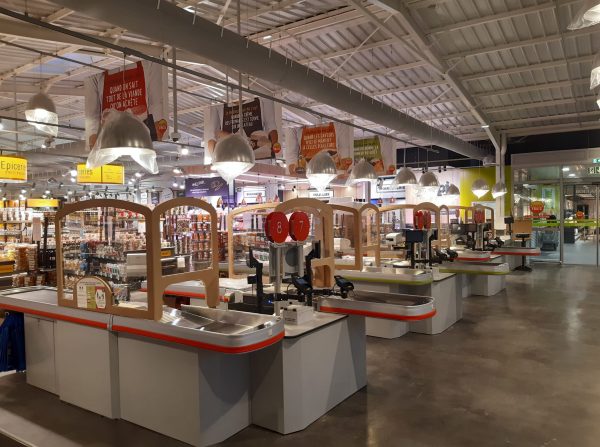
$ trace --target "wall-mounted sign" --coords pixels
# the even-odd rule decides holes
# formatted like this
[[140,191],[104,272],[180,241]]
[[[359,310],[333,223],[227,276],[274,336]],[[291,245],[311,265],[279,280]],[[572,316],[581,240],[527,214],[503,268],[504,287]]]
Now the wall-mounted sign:
[[111,184],[120,185],[124,184],[124,167],[121,165],[104,165],[100,167],[92,169],[88,168],[85,163],[77,164],[77,183],[84,184]]
[[593,158],[592,161],[592,163],[599,164],[600,164],[600,158]]
[[188,197],[201,198],[205,197],[218,196],[222,197],[228,195],[229,191],[227,182],[222,177],[211,177],[209,178],[187,178],[185,181],[185,195]]
[[266,197],[266,188],[263,186],[255,187],[251,187],[245,186],[242,190],[242,199],[248,204],[255,204],[260,202],[258,201],[263,199],[262,198]]
[[58,199],[47,199],[34,198],[30,199],[27,199],[26,204],[27,208],[56,208],[60,205]]
[[404,193],[407,187],[396,184],[394,181],[395,176],[384,176],[378,178],[376,184],[376,193],[391,192],[400,192]]
[[591,166],[593,167],[588,167],[588,174],[591,175],[599,175],[600,173],[600,166]]
[[322,192],[315,190],[309,190],[309,198],[315,198],[321,200],[328,200],[332,198],[333,198],[333,191],[331,190],[326,190]]
[[27,181],[27,168],[28,166],[27,159],[19,157],[13,156],[0,155],[0,182],[13,183],[23,182]]

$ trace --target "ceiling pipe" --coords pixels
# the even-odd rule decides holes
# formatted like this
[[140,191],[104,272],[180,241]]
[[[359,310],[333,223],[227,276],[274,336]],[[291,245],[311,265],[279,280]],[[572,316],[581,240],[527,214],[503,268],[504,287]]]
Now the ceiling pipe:
[[470,158],[481,159],[488,155],[487,151],[430,126],[330,78],[250,40],[201,17],[188,12],[168,2],[159,2],[159,9],[155,0],[104,0],[100,2],[93,0],[52,0],[57,4],[74,10],[93,18],[107,22],[167,44],[207,58],[215,62],[252,75],[281,87],[301,94],[320,102],[394,130],[448,149]]

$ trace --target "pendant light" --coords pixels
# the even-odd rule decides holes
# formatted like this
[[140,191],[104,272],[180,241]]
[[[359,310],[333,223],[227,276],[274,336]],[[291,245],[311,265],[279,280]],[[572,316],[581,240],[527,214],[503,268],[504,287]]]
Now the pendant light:
[[[238,176],[250,170],[255,164],[255,155],[243,128],[243,108],[242,85],[242,74],[240,70],[238,80],[238,89],[239,93],[238,100],[239,104],[238,115],[238,132],[227,136],[219,140],[215,145],[212,158],[212,164],[219,174],[229,183]],[[241,36],[241,10],[240,1],[238,0],[237,4],[238,10],[237,24],[238,32]]]
[[405,166],[400,169],[396,175],[393,181],[396,185],[403,186],[413,185],[417,184],[417,180],[415,175],[413,171],[409,168]]
[[415,185],[417,182],[416,176],[412,170],[406,166],[406,147],[404,150],[404,166],[400,169],[398,171],[393,181],[393,185],[394,184],[401,186]]
[[39,92],[30,98],[27,104],[25,112],[25,116],[28,122],[35,128],[41,132],[56,137],[58,133],[58,116],[56,112],[56,107],[49,95],[43,92]]
[[595,55],[595,56],[592,63],[592,68],[590,76],[590,90],[593,90],[600,85],[600,53],[599,53]]
[[437,177],[434,172],[430,171],[426,171],[426,172],[422,174],[420,178],[418,183],[419,187],[424,188],[439,188],[439,182]]
[[447,189],[445,195],[450,198],[458,198],[460,195],[460,191],[458,187],[454,184],[450,184]]
[[600,23],[600,0],[585,0],[582,6],[577,12],[574,17],[572,21],[567,28],[570,30],[575,30],[591,26]]
[[306,176],[310,185],[318,190],[318,191],[323,192],[332,180],[337,176],[337,172],[335,164],[330,154],[325,149],[311,158],[307,165]]
[[158,173],[158,167],[149,130],[143,122],[130,113],[113,110],[109,114],[99,133],[96,145],[88,157],[86,164],[88,168],[96,168],[112,162],[122,156],[128,156],[149,172],[154,174]]
[[491,193],[493,198],[495,199],[501,197],[503,197],[507,192],[507,188],[504,182],[500,181],[493,185]]
[[481,177],[473,182],[472,187],[471,189],[473,193],[477,198],[481,198],[488,193],[490,189],[488,184]]
[[366,159],[361,159],[354,167],[351,172],[348,178],[346,185],[353,185],[360,182],[365,181],[374,181],[378,179],[377,174],[373,166]]

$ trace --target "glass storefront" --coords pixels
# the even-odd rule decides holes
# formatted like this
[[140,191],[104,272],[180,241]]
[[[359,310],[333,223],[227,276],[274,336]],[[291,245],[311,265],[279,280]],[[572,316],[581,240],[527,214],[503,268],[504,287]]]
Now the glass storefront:
[[581,164],[539,167],[519,168],[513,167],[513,215],[516,220],[531,220],[532,226],[531,246],[540,248],[542,255],[535,261],[558,262],[569,264],[582,264],[599,266],[600,256],[600,242],[598,236],[600,188],[600,164]]

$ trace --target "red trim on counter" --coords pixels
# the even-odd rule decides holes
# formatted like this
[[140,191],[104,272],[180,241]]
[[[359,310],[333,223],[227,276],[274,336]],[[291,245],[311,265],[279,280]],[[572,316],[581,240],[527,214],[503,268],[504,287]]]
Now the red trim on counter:
[[268,339],[261,342],[249,345],[236,347],[222,346],[164,334],[120,325],[113,325],[111,330],[126,333],[185,345],[207,350],[230,354],[237,354],[246,353],[261,349],[271,345],[283,339],[285,334],[284,331]]
[[432,317],[436,315],[436,311],[435,309],[425,314],[416,316],[410,316],[391,314],[362,310],[351,309],[347,309],[335,307],[324,306],[320,305],[320,310],[325,312],[355,315],[378,318],[395,320],[408,321],[417,321],[427,319]]
[[10,310],[44,317],[88,326],[95,327],[102,329],[107,329],[108,327],[107,323],[90,320],[58,314],[21,307],[8,304],[0,304],[0,308],[7,310]]
[[501,255],[525,256],[541,256],[541,252],[534,252],[526,251],[522,252],[512,251],[507,252],[499,251],[494,251],[494,254]]
[[482,257],[477,258],[465,257],[458,257],[454,259],[457,261],[481,261],[485,262],[491,260],[491,257],[487,257],[480,258]]
[[[206,299],[206,295],[201,293],[189,292],[172,291],[168,289],[164,291],[164,294],[169,295],[183,297],[201,299]],[[219,296],[220,301],[225,302],[229,302],[228,298],[224,296]],[[139,290],[142,292],[147,292],[147,288],[140,288]]]

